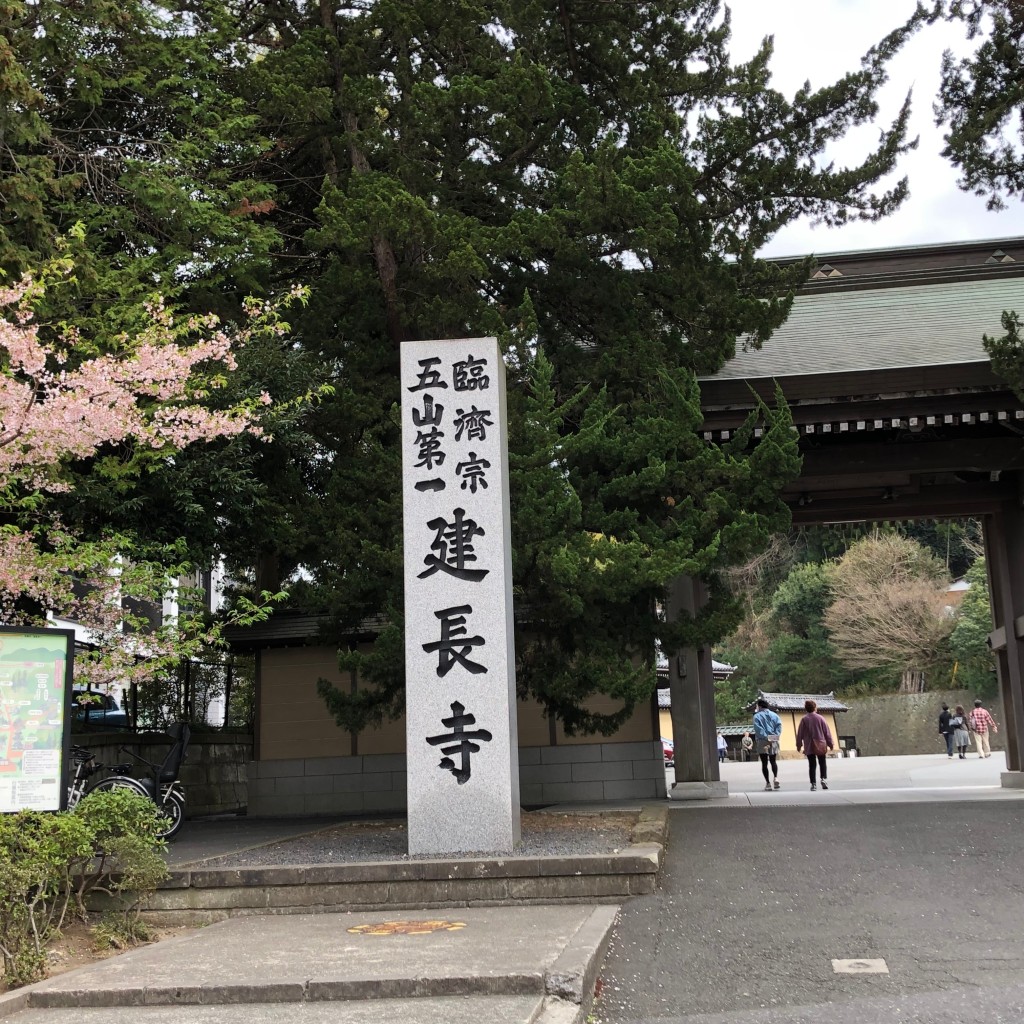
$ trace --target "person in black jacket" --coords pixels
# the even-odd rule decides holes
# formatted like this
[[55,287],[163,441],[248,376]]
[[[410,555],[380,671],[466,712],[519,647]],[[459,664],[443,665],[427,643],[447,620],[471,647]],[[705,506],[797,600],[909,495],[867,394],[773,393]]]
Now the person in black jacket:
[[953,745],[954,731],[950,724],[951,715],[949,709],[948,704],[943,703],[938,719],[939,732],[943,737],[946,743],[948,758],[953,759]]

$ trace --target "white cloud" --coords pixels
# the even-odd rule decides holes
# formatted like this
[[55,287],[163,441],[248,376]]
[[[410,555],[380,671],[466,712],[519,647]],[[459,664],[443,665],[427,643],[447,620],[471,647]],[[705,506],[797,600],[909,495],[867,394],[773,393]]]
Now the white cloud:
[[[1005,212],[987,211],[984,199],[963,193],[956,186],[957,172],[941,155],[942,131],[934,125],[933,104],[938,89],[941,54],[947,47],[961,54],[970,51],[961,26],[943,23],[920,30],[892,62],[889,82],[881,93],[878,126],[860,129],[828,154],[839,163],[859,160],[877,138],[879,129],[893,119],[908,91],[913,89],[913,111],[910,135],[920,137],[918,149],[904,157],[894,181],[905,175],[909,177],[910,196],[896,214],[878,223],[857,223],[831,229],[798,222],[781,231],[765,249],[765,255],[793,255],[949,241],[1007,237],[1024,234],[1024,204],[1013,201]],[[765,35],[774,35],[773,84],[789,96],[807,80],[815,87],[827,86],[847,71],[855,70],[864,51],[911,15],[916,0],[748,0],[730,0],[733,17],[732,59],[748,59]]]

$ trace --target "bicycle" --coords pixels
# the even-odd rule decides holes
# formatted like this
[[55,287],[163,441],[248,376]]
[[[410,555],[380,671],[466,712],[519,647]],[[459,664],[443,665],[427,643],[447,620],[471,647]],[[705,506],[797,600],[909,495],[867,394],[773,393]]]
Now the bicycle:
[[104,768],[105,766],[96,761],[95,756],[91,751],[78,745],[71,745],[71,761],[72,769],[69,781],[68,788],[66,809],[71,812],[86,793],[88,779]]
[[[152,762],[121,746],[118,751],[149,767],[150,773],[143,779],[134,777],[132,763],[105,766],[96,761],[94,755],[84,747],[72,747],[72,759],[75,770],[69,785],[68,806],[69,811],[89,792],[128,789],[151,800],[168,822],[168,826],[157,834],[160,838],[171,840],[178,834],[184,821],[185,803],[184,790],[177,776],[181,764],[185,758],[190,737],[190,729],[185,723],[175,723],[167,730],[172,740],[171,749],[160,764]],[[86,781],[106,766],[112,773],[94,783]]]

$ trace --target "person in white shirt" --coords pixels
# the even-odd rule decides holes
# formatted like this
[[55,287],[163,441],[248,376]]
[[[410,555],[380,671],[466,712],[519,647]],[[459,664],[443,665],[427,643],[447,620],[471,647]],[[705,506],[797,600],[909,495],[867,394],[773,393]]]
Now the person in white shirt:
[[717,745],[719,762],[723,764],[726,759],[727,751],[727,742],[723,734],[719,730],[717,737]]

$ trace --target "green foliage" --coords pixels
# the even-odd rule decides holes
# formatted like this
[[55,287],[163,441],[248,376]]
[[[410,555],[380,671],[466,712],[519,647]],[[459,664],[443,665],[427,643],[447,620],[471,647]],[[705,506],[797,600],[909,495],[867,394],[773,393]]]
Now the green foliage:
[[738,677],[734,676],[722,681],[715,681],[715,701],[716,723],[720,725],[737,724],[750,718],[750,713],[745,709],[756,697],[760,687],[751,678],[749,674]]
[[[799,470],[796,445],[782,401],[764,407],[721,448],[702,441],[697,376],[717,369],[739,344],[761,345],[784,320],[809,265],[766,263],[755,255],[780,228],[804,215],[830,225],[885,216],[904,199],[906,181],[881,188],[907,148],[907,105],[850,167],[827,159],[832,143],[874,120],[888,62],[912,29],[893,31],[834,84],[785,96],[770,81],[771,40],[743,65],[729,60],[729,20],[719,0],[569,5],[379,0],[369,4],[268,3],[6,0],[11,53],[0,74],[11,216],[0,221],[0,263],[12,269],[53,254],[56,239],[77,221],[76,279],[50,297],[49,320],[73,319],[89,345],[102,347],[137,320],[136,302],[156,287],[191,308],[233,313],[242,294],[287,292],[298,279],[310,285],[309,302],[286,337],[244,355],[238,389],[272,382],[285,396],[320,395],[324,401],[277,422],[270,445],[241,439],[160,462],[120,451],[81,470],[61,509],[72,526],[114,522],[144,550],[186,535],[190,557],[225,555],[241,595],[278,590],[302,566],[292,603],[330,620],[324,639],[344,647],[368,616],[387,613],[392,627],[360,669],[365,688],[356,695],[327,691],[338,719],[354,727],[401,707],[401,548],[398,354],[403,339],[495,335],[509,362],[516,595],[524,621],[518,639],[521,685],[571,730],[609,731],[654,689],[653,644],[713,643],[734,627],[739,611],[718,575],[788,524],[778,490]],[[660,622],[667,582],[680,573],[701,576],[712,599],[697,621]],[[621,700],[620,712],[593,716],[583,703],[598,692]]]
[[1001,319],[1005,334],[998,337],[983,336],[983,342],[986,352],[990,355],[994,372],[1009,384],[1019,399],[1024,400],[1024,340],[1021,336],[1022,323],[1016,311],[1003,311]]
[[54,242],[78,222],[84,228],[73,249],[79,271],[61,298],[54,296],[51,308],[56,319],[74,311],[75,322],[87,339],[97,330],[131,329],[134,304],[157,290],[169,297],[198,282],[209,296],[217,287],[249,279],[276,236],[251,210],[269,195],[266,186],[237,174],[237,167],[259,156],[267,143],[255,129],[256,119],[234,95],[231,81],[244,43],[233,36],[232,18],[222,4],[199,3],[188,14],[176,3],[152,4],[139,0],[87,0],[71,5],[58,0],[5,0],[3,7],[4,62],[0,76],[0,132],[5,140],[0,168],[5,184],[5,210],[0,222],[0,269],[15,275],[53,254]]
[[799,637],[807,638],[821,634],[824,613],[832,601],[833,595],[827,571],[822,563],[806,563],[795,567],[776,590],[771,603],[771,615],[774,624]]
[[128,789],[112,789],[90,793],[79,802],[72,813],[83,821],[91,834],[95,856],[88,869],[81,872],[76,893],[79,911],[84,913],[86,895],[94,890],[102,892],[114,903],[105,916],[108,927],[119,927],[121,936],[146,938],[140,918],[141,903],[169,873],[163,855],[165,843],[158,835],[167,823],[151,800]]
[[93,847],[91,831],[77,816],[22,812],[14,815],[0,815],[0,954],[3,958],[4,980],[11,985],[20,985],[36,980],[45,974],[47,941],[63,924],[76,892],[75,874],[82,869],[91,857]]
[[1022,140],[1021,111],[1024,100],[1024,26],[1016,0],[952,0],[936,4],[933,18],[940,15],[964,22],[971,40],[980,40],[974,54],[959,59],[947,50],[942,59],[942,78],[936,108],[936,122],[948,127],[943,154],[961,171],[960,188],[988,198],[989,209],[1005,209],[1004,196],[1024,196],[1024,158],[1021,147]]
[[[888,649],[892,636],[858,637],[861,647],[854,668],[842,663],[826,621],[835,604],[844,608],[840,624],[845,634],[849,621],[868,622],[879,611],[893,623],[901,603],[890,603],[894,592],[916,580],[929,580],[937,614],[944,615],[945,595],[936,585],[947,578],[942,562],[948,555],[951,566],[969,564],[977,538],[977,524],[972,521],[942,523],[928,522],[883,524],[870,529],[828,528],[800,531],[783,560],[805,558],[794,565],[778,584],[769,572],[747,597],[748,613],[740,629],[717,648],[717,654],[738,667],[716,697],[720,724],[733,720],[738,707],[752,699],[757,690],[793,692],[836,692],[845,696],[897,690],[901,684],[901,661],[891,659],[882,664],[876,660],[878,644],[884,641]],[[917,653],[940,677],[952,669],[952,660],[947,657],[941,636],[935,649]],[[837,558],[848,555],[846,572],[837,569]],[[971,590],[972,602],[977,599],[977,585]],[[901,556],[879,557],[894,550]]]
[[[258,169],[276,188],[273,220],[284,240],[280,273],[302,272],[312,291],[308,310],[296,325],[303,345],[332,367],[335,398],[307,423],[315,444],[291,453],[311,500],[288,504],[268,479],[288,528],[257,533],[269,564],[304,566],[313,582],[293,593],[301,608],[326,612],[333,625],[324,638],[345,644],[368,616],[386,612],[395,630],[401,625],[397,348],[404,338],[498,336],[510,367],[514,580],[522,624],[516,638],[520,685],[572,730],[609,731],[654,689],[653,637],[667,645],[724,635],[736,620],[735,605],[717,583],[717,569],[753,550],[786,521],[777,488],[796,471],[796,450],[783,412],[761,410],[768,435],[749,453],[750,429],[721,451],[701,441],[697,374],[715,370],[744,336],[760,345],[783,320],[807,266],[764,264],[754,254],[783,224],[807,213],[829,223],[882,216],[901,201],[906,185],[873,192],[906,147],[904,110],[861,163],[842,169],[820,159],[829,142],[875,116],[874,95],[903,36],[898,32],[866,55],[862,67],[830,87],[786,97],[769,84],[770,42],[747,65],[730,64],[728,23],[714,0],[553,8],[525,0],[500,4],[387,2],[333,9],[256,3],[246,8],[242,27],[264,51],[239,77],[275,146]],[[339,721],[354,728],[401,708],[404,678],[398,634],[387,633],[373,655],[343,654],[343,669],[359,668],[366,690],[324,690]],[[679,571],[703,575],[713,587],[713,602],[699,622],[659,624],[656,611],[667,581]],[[596,692],[615,696],[622,712],[595,717],[582,704]]]
[[155,836],[161,820],[152,801],[126,790],[91,793],[71,813],[47,814],[34,812],[0,815],[0,954],[3,958],[4,980],[12,986],[27,983],[45,975],[47,942],[61,929],[69,913],[85,917],[85,896],[99,888],[116,895],[120,905],[117,912],[127,933],[138,920],[138,902],[166,876],[166,866],[161,855],[164,843]]
[[255,664],[252,656],[225,654],[212,648],[204,653],[203,659],[186,663],[180,661],[168,671],[139,684],[137,692],[138,721],[135,727],[160,731],[174,722],[187,721],[195,729],[212,729],[209,719],[210,705],[226,696],[230,677],[230,698],[226,724],[228,728],[243,731],[252,728]]
[[972,566],[965,577],[971,588],[963,594],[956,625],[950,637],[950,643],[956,662],[956,684],[984,698],[992,698],[998,695],[998,680],[995,669],[995,656],[987,644],[987,638],[993,627],[985,563],[980,557]]

